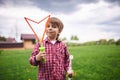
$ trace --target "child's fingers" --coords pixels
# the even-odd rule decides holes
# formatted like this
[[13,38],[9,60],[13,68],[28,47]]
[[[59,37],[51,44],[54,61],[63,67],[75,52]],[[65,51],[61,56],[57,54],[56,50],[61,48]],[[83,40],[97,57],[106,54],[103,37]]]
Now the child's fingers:
[[40,53],[36,55],[36,59],[37,61],[41,61],[41,60],[46,58],[46,54],[44,53],[38,52]]
[[41,54],[41,56],[43,59],[46,58],[46,54]]
[[71,70],[69,71],[68,72],[68,77],[71,78],[74,76],[74,72],[75,71]]

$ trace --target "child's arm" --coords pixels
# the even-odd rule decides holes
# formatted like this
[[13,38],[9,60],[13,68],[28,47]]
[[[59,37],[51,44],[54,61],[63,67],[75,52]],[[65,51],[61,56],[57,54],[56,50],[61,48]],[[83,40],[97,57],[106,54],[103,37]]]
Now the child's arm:
[[65,45],[65,71],[67,72],[69,68],[70,61],[69,57],[69,53],[67,47]]
[[38,65],[39,61],[36,60],[36,56],[39,52],[39,45],[40,47],[39,43],[37,43],[34,48],[31,56],[29,59],[29,61],[31,65],[36,66]]
[[74,73],[72,69],[70,74],[69,71],[70,65],[70,61],[69,54],[67,47],[65,47],[65,55],[66,53],[65,59],[66,57],[65,62],[65,69],[68,75],[68,77],[71,77],[69,78],[73,77]]

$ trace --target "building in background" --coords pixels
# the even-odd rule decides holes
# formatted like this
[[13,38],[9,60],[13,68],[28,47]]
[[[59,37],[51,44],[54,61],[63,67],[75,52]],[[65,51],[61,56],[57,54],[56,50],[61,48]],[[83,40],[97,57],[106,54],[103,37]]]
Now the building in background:
[[15,39],[10,37],[5,40],[7,41],[0,41],[0,49],[33,49],[34,47],[35,42],[36,40],[34,34],[21,34],[21,40],[23,41],[18,43],[18,41],[17,43]]
[[34,47],[35,41],[35,36],[32,34],[21,34],[21,39],[23,43],[23,47],[26,49],[32,49]]

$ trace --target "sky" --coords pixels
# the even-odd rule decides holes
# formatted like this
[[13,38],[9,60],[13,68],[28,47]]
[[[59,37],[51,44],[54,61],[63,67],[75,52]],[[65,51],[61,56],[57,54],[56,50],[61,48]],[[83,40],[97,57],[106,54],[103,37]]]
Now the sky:
[[78,36],[79,40],[79,42],[96,41],[102,39],[107,39],[105,40],[114,39],[116,40],[120,38],[120,0],[0,0],[0,36],[11,37],[15,37],[18,42],[20,41],[20,38],[21,34],[33,34],[33,33],[28,26],[28,25],[24,19],[24,17],[27,17],[34,20],[38,21],[49,15],[51,15],[51,17],[56,17],[60,19],[63,23],[64,24],[64,28],[60,36],[62,38],[66,37],[68,41],[72,35],[74,35]]

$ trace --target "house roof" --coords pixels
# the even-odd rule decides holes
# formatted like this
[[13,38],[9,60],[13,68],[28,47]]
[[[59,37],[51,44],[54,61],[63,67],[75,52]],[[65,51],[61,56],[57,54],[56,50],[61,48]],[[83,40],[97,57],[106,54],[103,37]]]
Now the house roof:
[[6,41],[7,42],[9,43],[16,42],[15,38],[9,37],[8,37]]
[[21,34],[21,40],[35,40],[35,38],[34,34]]

